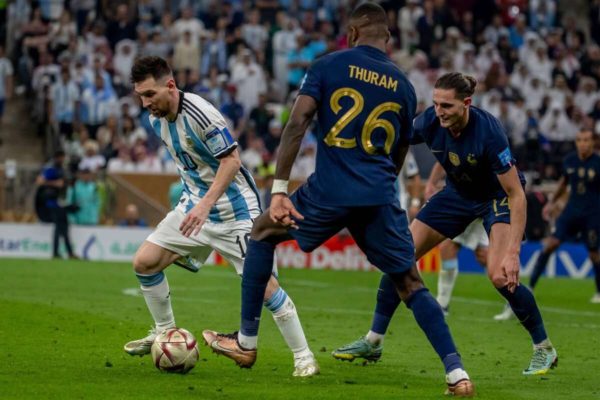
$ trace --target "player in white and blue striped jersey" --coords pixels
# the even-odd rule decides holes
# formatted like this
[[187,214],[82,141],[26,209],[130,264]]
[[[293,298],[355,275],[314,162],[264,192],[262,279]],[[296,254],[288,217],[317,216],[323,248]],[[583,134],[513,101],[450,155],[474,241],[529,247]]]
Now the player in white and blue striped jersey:
[[[171,264],[184,261],[189,267],[203,263],[214,249],[234,266],[238,274],[242,274],[246,248],[253,220],[261,213],[258,194],[252,177],[241,165],[236,141],[232,137],[223,116],[208,102],[195,94],[182,92],[177,89],[171,70],[164,59],[153,56],[138,58],[132,68],[131,76],[135,91],[151,114],[150,122],[175,160],[184,188],[179,204],[163,220],[137,251],[133,265],[149,310],[156,324],[147,337],[127,343],[124,350],[133,355],[149,354],[154,337],[164,330],[175,326],[168,283],[163,270]],[[309,376],[318,373],[318,365],[307,343],[293,302],[278,284],[275,265],[264,299],[264,304],[273,314],[275,321],[294,355],[295,367],[294,376]]]

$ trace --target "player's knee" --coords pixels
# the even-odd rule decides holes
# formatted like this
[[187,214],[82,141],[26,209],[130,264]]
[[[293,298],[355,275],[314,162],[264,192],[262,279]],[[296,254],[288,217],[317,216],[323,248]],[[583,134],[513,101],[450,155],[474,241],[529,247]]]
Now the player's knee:
[[600,263],[600,252],[598,251],[590,251],[589,253],[589,257],[593,264],[597,264]]
[[133,262],[133,268],[136,273],[143,274],[149,274],[155,272],[157,266],[157,262],[150,257],[144,252],[138,252],[135,256]]
[[475,251],[475,255],[476,259],[482,266],[486,266],[487,264],[487,252],[488,254],[487,248],[483,247],[478,247]]
[[552,237],[547,241],[543,251],[546,253],[552,253],[559,247],[560,243],[561,243],[559,239]]
[[495,272],[495,271],[488,274],[489,278],[493,285],[497,288],[501,288],[507,285],[507,279],[505,275],[500,272]]
[[423,288],[424,284],[415,266],[409,270],[402,273],[397,273],[387,274],[394,283],[398,291],[398,293],[401,299],[406,302],[415,292]]

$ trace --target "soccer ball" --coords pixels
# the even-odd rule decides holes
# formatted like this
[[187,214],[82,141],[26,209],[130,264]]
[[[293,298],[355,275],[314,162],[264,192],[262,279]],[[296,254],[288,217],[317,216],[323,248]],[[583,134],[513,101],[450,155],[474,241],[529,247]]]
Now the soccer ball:
[[195,337],[187,330],[180,328],[171,328],[164,331],[155,338],[151,348],[151,352],[154,364],[159,370],[170,372],[186,373],[194,367],[199,358],[199,351]]

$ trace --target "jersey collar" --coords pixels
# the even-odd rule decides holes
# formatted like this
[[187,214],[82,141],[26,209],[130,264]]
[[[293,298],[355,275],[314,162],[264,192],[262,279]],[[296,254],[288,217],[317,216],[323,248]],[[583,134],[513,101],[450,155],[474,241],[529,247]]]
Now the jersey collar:
[[179,93],[179,101],[178,105],[177,114],[178,115],[182,112],[183,108],[184,92],[180,90]]

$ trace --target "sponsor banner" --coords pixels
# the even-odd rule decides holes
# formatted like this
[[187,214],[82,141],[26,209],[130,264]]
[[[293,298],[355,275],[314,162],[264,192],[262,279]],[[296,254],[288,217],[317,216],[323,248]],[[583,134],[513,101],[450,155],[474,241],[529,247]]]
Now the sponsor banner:
[[[311,253],[302,252],[295,241],[284,242],[277,246],[277,263],[280,268],[294,268],[373,271],[377,269],[369,263],[350,235],[338,234]],[[75,253],[86,260],[123,261],[130,262],[138,248],[152,231],[152,228],[137,228],[93,226],[95,227],[71,226],[70,234]],[[0,223],[0,257],[50,259],[52,255],[53,224],[22,224]],[[593,268],[584,245],[567,243],[561,246],[550,259],[546,271],[546,276],[568,276],[578,278],[584,278],[593,275]],[[523,244],[521,252],[522,276],[530,275],[542,247],[540,242],[528,242]],[[484,273],[484,269],[476,261],[473,252],[464,248],[458,253],[461,272]],[[434,249],[419,261],[419,269],[429,272],[439,271],[441,261],[438,249]],[[217,254],[213,254],[206,262],[211,264],[226,265],[226,261]],[[65,255],[64,244],[61,244],[61,254]]]

